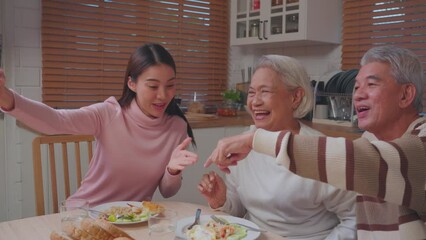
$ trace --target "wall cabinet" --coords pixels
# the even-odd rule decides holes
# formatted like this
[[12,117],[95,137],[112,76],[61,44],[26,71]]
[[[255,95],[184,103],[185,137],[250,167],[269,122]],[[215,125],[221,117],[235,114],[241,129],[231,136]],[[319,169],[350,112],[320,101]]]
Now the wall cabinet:
[[341,0],[236,0],[231,2],[231,24],[230,28],[231,32],[230,41],[232,46],[268,43],[281,43],[285,42],[295,44],[308,44],[329,43],[340,44],[341,20]]

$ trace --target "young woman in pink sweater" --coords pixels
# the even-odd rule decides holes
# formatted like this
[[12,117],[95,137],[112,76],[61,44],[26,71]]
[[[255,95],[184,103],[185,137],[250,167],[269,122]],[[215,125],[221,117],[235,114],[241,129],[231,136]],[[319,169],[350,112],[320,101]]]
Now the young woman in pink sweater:
[[42,103],[28,99],[7,88],[5,84],[6,80],[3,70],[0,68],[0,105],[1,109],[29,127],[44,134],[90,134],[96,137],[96,145],[94,155],[90,163],[88,171],[80,187],[70,198],[80,198],[87,199],[92,206],[107,202],[123,200],[150,201],[158,186],[161,194],[165,197],[170,197],[176,194],[182,183],[181,171],[198,160],[198,156],[194,153],[185,150],[191,142],[195,145],[191,128],[183,113],[174,100],[176,79],[176,68],[174,60],[168,51],[158,44],[147,44],[138,48],[130,57],[124,79],[124,87],[122,95],[118,101],[112,96],[103,102],[76,109],[54,109]]

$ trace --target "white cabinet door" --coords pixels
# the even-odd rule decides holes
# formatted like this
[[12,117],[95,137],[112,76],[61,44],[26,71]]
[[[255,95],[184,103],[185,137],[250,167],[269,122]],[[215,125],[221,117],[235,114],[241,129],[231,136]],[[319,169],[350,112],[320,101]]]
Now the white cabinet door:
[[340,43],[341,17],[341,9],[342,5],[340,0],[317,0],[313,1],[307,0],[236,0],[231,2],[231,12],[230,41],[232,46],[271,43],[286,43],[296,45],[326,43]]
[[199,157],[199,161],[196,164],[185,169],[183,173],[183,180],[181,188],[176,195],[165,200],[157,190],[155,193],[153,199],[158,201],[162,200],[181,201],[206,205],[207,203],[203,196],[198,192],[197,186],[203,174],[210,171],[214,171],[224,178],[225,174],[218,169],[215,164],[208,168],[204,168],[204,164],[207,158],[211,153],[213,149],[217,146],[217,141],[225,137],[236,135],[248,130],[248,126],[235,126],[231,127],[206,128],[194,129],[194,134],[197,145],[197,149],[190,150],[197,153]]

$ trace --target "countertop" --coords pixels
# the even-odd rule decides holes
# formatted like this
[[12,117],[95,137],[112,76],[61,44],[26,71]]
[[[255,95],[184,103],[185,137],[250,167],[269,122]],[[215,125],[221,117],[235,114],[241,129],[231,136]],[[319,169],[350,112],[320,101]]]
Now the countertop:
[[[206,115],[206,117],[188,118],[190,124],[193,129],[202,128],[228,127],[231,126],[248,126],[254,123],[251,117],[247,112],[243,111],[239,111],[236,117],[225,117],[213,115]],[[303,120],[303,123],[323,133],[328,136],[337,137],[344,137],[350,139],[355,139],[360,137],[362,133],[358,128],[354,127],[339,126],[335,125],[319,123],[315,123],[308,121]]]
[[249,126],[253,124],[253,121],[251,117],[247,112],[243,111],[239,111],[236,116],[230,117],[226,117],[213,115],[209,115],[204,118],[203,117],[193,118],[187,116],[188,120],[190,123],[191,127],[195,129],[200,128],[212,128],[217,127],[240,126]]

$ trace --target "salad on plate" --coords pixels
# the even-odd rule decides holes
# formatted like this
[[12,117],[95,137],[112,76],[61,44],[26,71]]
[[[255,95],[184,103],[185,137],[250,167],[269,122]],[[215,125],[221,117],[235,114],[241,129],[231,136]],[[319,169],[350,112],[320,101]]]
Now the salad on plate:
[[186,231],[186,236],[188,240],[240,240],[244,239],[247,235],[247,229],[237,224],[228,223],[228,220],[221,218],[227,224],[221,224],[216,222],[212,220],[209,221],[205,224],[200,225],[196,225],[189,230]]
[[160,205],[150,202],[120,201],[118,202],[113,202],[99,205],[90,210],[97,213],[95,218],[104,219],[112,223],[120,224],[146,222],[150,215],[154,215],[159,213],[165,208]]

